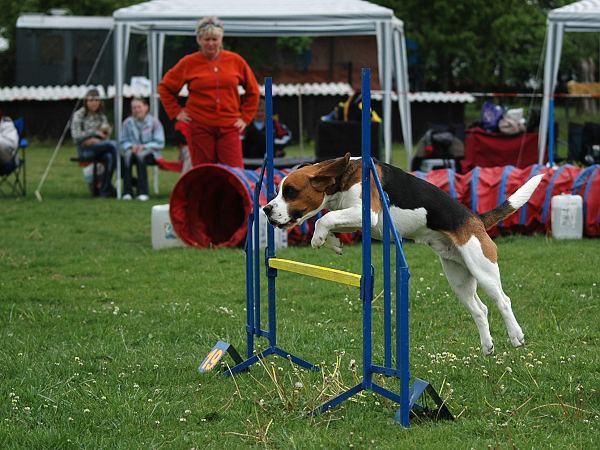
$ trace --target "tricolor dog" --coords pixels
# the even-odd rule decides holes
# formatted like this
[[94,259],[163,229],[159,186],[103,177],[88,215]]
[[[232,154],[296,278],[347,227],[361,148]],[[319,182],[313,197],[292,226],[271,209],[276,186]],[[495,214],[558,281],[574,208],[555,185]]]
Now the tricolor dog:
[[[383,188],[389,197],[391,215],[398,233],[402,236],[427,245],[439,255],[443,269],[452,289],[471,314],[478,328],[483,354],[493,354],[494,348],[487,317],[488,310],[477,295],[478,283],[495,302],[505,322],[511,343],[515,348],[524,344],[524,335],[512,311],[510,298],[503,291],[497,259],[497,247],[485,230],[512,214],[527,202],[544,175],[533,176],[500,206],[480,215],[475,214],[437,187],[388,164],[376,162],[375,166]],[[329,247],[341,255],[343,246],[333,232],[355,231],[362,227],[361,178],[361,160],[347,153],[344,157],[298,168],[281,180],[276,197],[263,208],[271,224],[280,228],[288,229],[305,221],[324,209],[330,211],[317,221],[311,243],[314,248]],[[372,237],[381,240],[383,225],[383,214],[381,202],[373,180],[371,180],[371,217]]]

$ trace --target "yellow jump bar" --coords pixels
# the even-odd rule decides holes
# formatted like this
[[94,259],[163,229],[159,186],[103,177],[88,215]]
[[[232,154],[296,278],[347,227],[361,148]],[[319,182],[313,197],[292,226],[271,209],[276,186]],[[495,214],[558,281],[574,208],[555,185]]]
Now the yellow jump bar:
[[353,286],[360,287],[361,275],[344,271],[305,263],[290,260],[275,258],[269,258],[269,267],[277,269],[323,279],[334,282]]

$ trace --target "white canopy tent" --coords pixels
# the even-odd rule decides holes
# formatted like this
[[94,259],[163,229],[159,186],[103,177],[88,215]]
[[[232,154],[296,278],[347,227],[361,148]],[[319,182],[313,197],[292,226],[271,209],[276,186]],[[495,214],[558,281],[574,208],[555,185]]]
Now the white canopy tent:
[[600,32],[600,0],[582,0],[550,11],[547,20],[547,34],[544,73],[544,92],[540,122],[538,147],[539,151],[539,163],[543,163],[546,141],[552,143],[547,137],[548,132],[553,133],[553,127],[549,127],[550,116],[554,106],[553,95],[555,89],[563,41],[564,32]]
[[375,35],[377,40],[380,83],[383,91],[383,132],[386,162],[390,162],[392,141],[391,108],[394,74],[396,79],[395,93],[398,97],[402,131],[409,163],[412,156],[412,142],[406,50],[403,23],[395,17],[392,10],[360,0],[222,0],[215,2],[196,0],[153,0],[114,11],[113,15],[115,31],[115,127],[118,138],[121,132],[124,71],[130,33],[142,33],[147,35],[149,60],[149,77],[152,87],[151,105],[153,112],[158,109],[157,85],[163,70],[163,48],[165,35],[194,35],[198,19],[207,16],[218,16],[224,24],[226,36],[243,36],[262,37],[285,36],[330,36]]

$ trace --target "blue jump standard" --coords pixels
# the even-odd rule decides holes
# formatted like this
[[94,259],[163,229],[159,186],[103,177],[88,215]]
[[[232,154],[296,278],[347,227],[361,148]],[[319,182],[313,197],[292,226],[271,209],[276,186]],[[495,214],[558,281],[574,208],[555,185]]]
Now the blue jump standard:
[[[265,262],[267,274],[268,330],[261,329],[261,303],[260,270],[261,258],[259,244],[260,231],[259,227],[260,193],[266,168],[267,176],[267,197],[269,201],[275,197],[273,156],[274,157],[273,145],[272,78],[265,78],[265,97],[266,121],[265,125],[266,145],[267,150],[260,177],[255,186],[253,201],[253,210],[248,220],[247,238],[245,246],[246,264],[247,322],[246,326],[247,338],[247,359],[226,371],[226,375],[231,375],[244,370],[267,356],[276,355],[286,358],[298,365],[307,369],[318,370],[317,366],[276,346],[277,344],[275,278],[277,274],[277,270],[268,267],[268,259],[275,256],[274,233],[273,227],[269,225],[267,231],[267,247],[265,251]],[[264,351],[255,354],[254,337],[266,337],[269,345]]]
[[[369,69],[362,69],[362,212],[363,216],[361,298],[363,306],[363,379],[360,383],[319,406],[312,411],[313,415],[325,412],[363,390],[370,390],[399,404],[395,419],[404,427],[409,427],[411,410],[416,415],[426,410],[415,402],[426,391],[438,407],[438,418],[453,419],[452,415],[432,386],[424,380],[415,379],[411,388],[409,364],[409,335],[408,282],[410,275],[402,247],[402,241],[395,228],[390,214],[388,197],[384,192],[372,159],[370,146],[371,96],[371,73]],[[317,366],[284,350],[277,346],[275,281],[277,270],[269,267],[269,259],[275,257],[274,232],[272,225],[267,227],[267,246],[264,257],[267,275],[268,330],[261,329],[260,293],[261,257],[259,247],[259,196],[266,168],[267,178],[267,197],[269,201],[275,197],[273,159],[272,78],[265,78],[266,116],[266,156],[258,183],[255,188],[253,200],[253,211],[249,218],[246,244],[247,344],[247,359],[226,371],[226,376],[244,371],[254,364],[271,355],[279,355],[306,369],[319,370]],[[384,366],[374,365],[372,359],[372,307],[374,276],[374,269],[371,263],[371,211],[370,180],[372,176],[382,201],[384,214],[383,233],[384,320]],[[397,329],[395,336],[394,349],[392,348],[391,253],[392,237],[395,248],[396,277],[395,318]],[[375,374],[399,379],[400,394],[379,385],[372,380]],[[265,337],[268,341],[268,347],[259,353],[255,353],[254,337]],[[396,357],[394,367],[392,363],[392,349]]]

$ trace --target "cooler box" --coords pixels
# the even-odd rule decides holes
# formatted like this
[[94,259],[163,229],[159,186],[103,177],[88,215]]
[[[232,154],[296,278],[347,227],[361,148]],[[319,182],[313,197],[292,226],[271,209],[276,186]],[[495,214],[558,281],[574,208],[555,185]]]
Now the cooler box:
[[582,197],[579,195],[554,195],[551,200],[551,227],[553,237],[557,239],[581,239],[583,232],[583,218]]
[[175,247],[184,247],[187,245],[179,239],[175,232],[171,223],[169,212],[169,204],[165,204],[163,205],[156,205],[152,207],[151,216],[151,237],[153,249],[159,249]]

